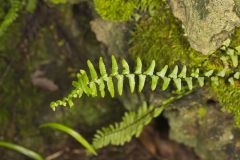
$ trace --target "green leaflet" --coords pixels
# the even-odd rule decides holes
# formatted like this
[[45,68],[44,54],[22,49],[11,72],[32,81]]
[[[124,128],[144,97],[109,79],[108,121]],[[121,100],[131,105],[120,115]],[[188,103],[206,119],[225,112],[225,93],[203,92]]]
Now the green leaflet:
[[135,72],[133,73],[138,74],[142,74],[142,62],[140,58],[138,57],[136,61],[136,65]]
[[177,76],[178,72],[178,66],[175,66],[174,69],[171,74],[170,73],[168,77],[175,79],[179,76]]
[[89,87],[88,88],[89,79],[85,71],[84,70],[80,70],[81,76],[80,81],[79,79],[80,85],[86,95],[91,95],[91,91]]
[[118,65],[115,57],[112,55],[112,75],[117,75],[118,73]]
[[0,141],[0,147],[2,147],[13,150],[26,156],[32,159],[37,160],[44,160],[44,158],[39,154],[33,151],[21,146],[11,143],[6,142],[4,141]]
[[238,80],[240,77],[240,72],[237,72],[234,74],[234,78]]
[[198,80],[200,88],[201,87],[205,86],[204,85],[204,77],[199,77]]
[[234,67],[237,67],[238,65],[238,55],[232,55],[230,56]]
[[153,92],[156,88],[158,83],[159,77],[154,75],[151,76],[152,81],[151,85],[151,89]]
[[199,68],[195,69],[197,70],[192,71],[191,76],[191,77],[198,78],[199,76]]
[[154,59],[151,63],[151,64],[148,69],[143,73],[146,75],[153,75],[154,70],[155,68],[155,64],[156,66]]
[[46,128],[46,127],[58,130],[68,134],[71,136],[81,144],[91,153],[95,155],[97,155],[97,154],[94,148],[91,144],[89,144],[87,140],[77,132],[74,130],[62,124],[58,123],[45,123],[47,124],[43,124],[39,127],[42,128]]
[[96,71],[93,65],[89,59],[87,62],[87,64],[89,68],[90,74],[93,81],[98,79],[98,76]]
[[181,72],[178,76],[180,78],[186,78],[187,70],[187,69],[186,65],[184,65]]
[[156,73],[158,76],[164,78],[168,69],[168,68],[167,64],[161,71]]
[[130,71],[129,66],[126,60],[124,58],[122,61],[122,65],[123,69],[122,74],[125,74],[126,75],[130,73]]
[[72,98],[68,98],[68,101],[67,99],[69,107],[72,108],[74,104],[72,100]]
[[135,75],[133,74],[128,74],[130,75],[127,75],[128,80],[129,78],[129,82],[130,92],[133,93],[135,88]]
[[91,95],[94,97],[98,96],[97,95],[97,90],[96,83],[92,82],[89,83],[89,88],[91,92]]
[[117,75],[118,85],[117,83],[118,87],[118,91],[120,96],[122,95],[123,89],[124,78],[123,75]]
[[229,55],[232,61],[232,65],[235,67],[239,66],[238,65],[238,55],[234,53],[236,52],[232,49],[228,48],[226,53]]
[[193,77],[186,77],[185,80],[187,83],[189,90],[192,90],[193,89],[192,78]]
[[99,60],[99,65],[100,73],[102,77],[106,77],[107,75],[105,64],[104,65],[103,59],[101,56]]
[[224,69],[220,71],[217,75],[217,76],[221,77],[225,77],[226,74],[226,70]]
[[212,75],[214,72],[214,70],[209,70],[211,71],[207,71],[204,75],[207,77],[213,76]]
[[105,84],[103,79],[101,79],[103,78],[99,79],[98,86],[99,84],[99,89],[101,96],[101,97],[105,97]]
[[178,91],[182,90],[181,89],[181,85],[182,83],[180,78],[174,78],[173,80],[176,86]]
[[114,93],[115,95],[114,90],[114,86],[113,82],[112,77],[108,77],[107,80],[107,84],[108,90],[112,98],[113,96],[114,98]]
[[171,79],[169,78],[164,77],[163,80],[164,82],[163,83],[162,90],[166,90],[168,87],[170,83]]
[[139,94],[141,92],[145,84],[146,76],[147,75],[139,75],[139,89],[138,87]]

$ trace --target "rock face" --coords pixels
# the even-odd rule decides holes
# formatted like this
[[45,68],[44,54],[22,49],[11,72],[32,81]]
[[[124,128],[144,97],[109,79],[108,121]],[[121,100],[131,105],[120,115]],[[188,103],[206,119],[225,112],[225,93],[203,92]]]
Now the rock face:
[[214,51],[221,46],[222,42],[227,39],[232,32],[233,32],[235,27],[240,26],[240,21],[238,8],[239,4],[238,0],[178,0],[170,0],[170,5],[174,15],[176,17],[181,21],[185,30],[185,33],[192,48],[203,53],[204,54],[208,54]]
[[166,110],[164,114],[168,118],[170,127],[170,138],[185,145],[193,147],[196,153],[201,159],[206,160],[240,160],[240,148],[239,137],[240,129],[234,126],[234,121],[231,115],[225,112],[221,112],[221,108],[218,104],[211,100],[209,100],[210,97],[208,91],[201,90],[196,93],[190,95],[183,100],[181,100],[171,107]]

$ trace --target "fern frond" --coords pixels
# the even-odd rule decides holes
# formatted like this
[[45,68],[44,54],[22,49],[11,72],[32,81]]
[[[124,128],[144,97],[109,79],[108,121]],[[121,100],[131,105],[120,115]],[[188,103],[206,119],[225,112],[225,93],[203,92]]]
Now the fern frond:
[[154,118],[160,115],[164,109],[166,105],[178,99],[187,94],[189,94],[189,92],[185,92],[187,93],[174,97],[172,97],[164,101],[160,107],[155,107],[152,105],[148,106],[146,102],[143,103],[136,112],[127,112],[123,117],[121,122],[117,123],[114,124],[107,127],[104,127],[96,132],[95,137],[94,135],[93,144],[94,148],[98,149],[106,146],[110,144],[115,145],[122,145],[129,141],[134,137],[139,137],[144,127],[145,126],[149,124],[152,120]]
[[0,37],[4,34],[7,29],[17,18],[19,14],[20,13],[18,13],[20,9],[22,6],[22,2],[19,0],[10,0],[11,6],[11,7],[8,12],[3,21],[1,22],[0,27]]
[[[158,110],[154,110],[154,109],[153,105],[148,106],[145,102],[138,110],[137,112],[127,112],[122,119],[122,122],[111,125],[108,127],[103,128],[97,131],[97,132],[94,137],[95,137],[93,141],[93,146],[97,149],[104,147],[110,144],[115,145],[122,145],[125,143],[130,141],[135,134],[137,138],[138,137],[142,131],[144,126],[146,125],[154,118],[154,113],[160,112],[159,111],[159,110],[163,111],[163,106],[162,108],[158,108]],[[158,115],[156,114],[155,114],[156,117]]]
[[[122,95],[125,80],[127,80],[129,84],[130,92],[133,93],[136,87],[138,90],[138,92],[142,92],[143,89],[146,84],[146,79],[151,79],[151,88],[153,91],[157,89],[159,85],[162,90],[168,89],[171,84],[174,84],[177,90],[180,91],[182,90],[183,86],[189,88],[187,89],[192,90],[194,86],[199,85],[197,86],[203,87],[208,81],[218,86],[220,78],[227,78],[229,83],[234,86],[234,82],[240,78],[240,72],[231,72],[230,75],[226,69],[220,71],[212,70],[205,71],[205,68],[198,68],[190,69],[186,66],[181,67],[177,65],[175,65],[172,70],[169,66],[166,66],[161,69],[157,71],[156,66],[156,62],[153,60],[152,62],[146,70],[144,70],[141,59],[137,57],[135,70],[131,71],[128,63],[124,58],[122,61],[122,70],[120,71],[116,58],[112,55],[112,66],[111,71],[107,70],[104,62],[102,56],[99,60],[99,71],[100,73],[99,76],[93,64],[88,59],[87,63],[90,73],[90,78],[85,70],[81,70],[77,75],[77,80],[72,83],[75,88],[69,95],[62,100],[59,100],[50,104],[53,109],[60,105],[64,106],[68,103],[70,107],[73,107],[73,98],[81,98],[83,94],[94,97],[99,95],[99,91],[102,98],[106,96],[106,89],[112,97],[115,97],[117,92],[120,95]],[[115,87],[114,82],[117,81],[117,87]]]

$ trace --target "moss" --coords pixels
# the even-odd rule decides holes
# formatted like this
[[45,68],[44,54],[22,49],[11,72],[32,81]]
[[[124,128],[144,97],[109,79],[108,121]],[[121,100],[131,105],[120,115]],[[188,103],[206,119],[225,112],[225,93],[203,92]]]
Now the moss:
[[[234,82],[238,85],[234,86],[230,86],[223,82],[221,82],[220,87],[218,86],[212,86],[214,93],[215,93],[218,100],[221,104],[223,108],[223,110],[225,110],[228,112],[233,114],[235,119],[236,124],[239,128],[240,126],[240,85],[239,81]],[[218,50],[215,54],[211,56],[214,62],[213,64],[208,66],[213,67],[220,69],[224,67],[223,66],[220,61],[220,58],[218,57],[224,57],[222,56],[226,55],[225,51],[220,51]],[[240,42],[240,29],[239,27],[231,37],[231,38],[230,48],[234,48],[233,49],[238,46],[239,46]],[[238,68],[234,68],[230,62],[227,67],[230,67],[230,70],[239,70],[239,66]],[[209,61],[211,60],[210,58]]]
[[139,56],[147,62],[150,60],[155,59],[159,64],[164,65],[166,64],[171,65],[181,61],[181,63],[198,65],[202,63],[207,57],[193,50],[190,46],[186,39],[183,35],[183,31],[180,25],[172,14],[170,9],[168,5],[165,1],[161,0],[155,0],[158,5],[152,8],[150,13],[155,13],[153,14],[149,14],[146,16],[142,16],[139,22],[136,26],[132,34],[131,39],[131,47],[129,51],[135,57]]
[[198,114],[199,118],[204,118],[206,115],[207,111],[206,107],[202,107],[204,106],[198,108]]
[[66,0],[49,0],[51,3],[56,4],[63,4],[69,2]]
[[240,84],[235,87],[224,84],[226,83],[221,83],[220,87],[218,86],[214,86],[212,87],[214,92],[215,92],[216,96],[218,100],[221,104],[223,106],[223,110],[225,110],[228,112],[233,114],[235,119],[236,124],[239,128],[240,126]]
[[133,13],[135,8],[137,7],[137,4],[135,0],[128,1],[120,0],[94,0],[95,7],[97,12],[100,14],[103,19],[115,21],[125,21],[129,20]]
[[38,0],[28,0],[26,4],[26,8],[25,6],[26,10],[27,11],[30,13],[33,13],[36,9],[38,2]]
[[237,28],[234,33],[231,37],[231,42],[230,46],[234,48],[235,47],[239,46],[240,44],[240,28]]

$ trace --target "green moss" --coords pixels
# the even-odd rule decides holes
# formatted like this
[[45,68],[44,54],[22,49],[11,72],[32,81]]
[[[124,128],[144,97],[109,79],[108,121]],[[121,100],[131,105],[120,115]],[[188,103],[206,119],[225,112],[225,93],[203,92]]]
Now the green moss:
[[133,13],[135,8],[137,7],[137,4],[135,0],[128,1],[120,0],[94,0],[95,7],[97,12],[100,14],[103,19],[115,21],[125,21],[129,20]]
[[25,6],[26,10],[27,11],[31,13],[33,13],[35,10],[37,6],[38,2],[38,0],[28,0],[26,4],[26,8]]
[[[212,86],[213,90],[215,93],[218,100],[221,104],[223,108],[223,110],[225,110],[228,112],[233,114],[235,119],[235,122],[238,127],[240,127],[240,85],[239,81],[236,81],[237,85],[235,86],[230,86],[223,82],[220,84],[220,88],[219,86]],[[238,28],[232,36],[231,39],[230,48],[234,49],[234,48],[239,46],[240,42],[240,28]],[[217,60],[216,56],[218,56],[218,60],[219,62],[219,57],[222,57],[227,54],[223,50],[220,54],[220,50],[215,53],[215,59],[214,61],[216,62]],[[228,65],[224,67],[230,68],[230,70],[239,70],[239,67],[236,68],[232,66],[231,62],[227,61],[225,65]],[[218,63],[215,63],[213,64],[218,64],[217,67],[220,68],[222,68],[218,66],[222,66]]]
[[221,104],[223,106],[223,110],[225,110],[228,112],[233,114],[235,119],[236,124],[239,128],[240,126],[240,85],[238,85],[235,87],[224,84],[226,83],[221,83],[221,85],[219,86],[213,86],[213,90],[215,93],[218,100]]
[[68,0],[49,0],[51,3],[56,4],[63,4],[68,2]]
[[237,28],[231,38],[231,42],[230,46],[232,47],[236,47],[240,45],[240,28]]
[[158,5],[152,8],[150,13],[155,13],[146,15],[148,16],[143,16],[140,20],[133,32],[131,38],[131,45],[130,52],[134,57],[138,56],[147,61],[154,59],[160,64],[163,65],[167,64],[171,65],[181,61],[181,63],[198,65],[202,63],[207,57],[193,50],[190,46],[186,39],[183,35],[182,29],[180,25],[176,20],[176,19],[172,14],[170,9],[168,5],[165,1],[159,0],[155,0]]
[[204,118],[207,112],[207,111],[206,107],[202,107],[204,106],[198,108],[198,115],[200,118]]

